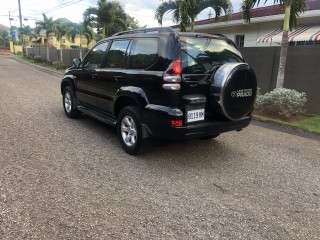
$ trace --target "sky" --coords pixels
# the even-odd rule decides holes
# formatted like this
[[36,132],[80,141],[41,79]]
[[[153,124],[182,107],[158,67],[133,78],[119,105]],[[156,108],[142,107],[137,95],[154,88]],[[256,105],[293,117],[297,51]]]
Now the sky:
[[[52,17],[54,20],[58,18],[66,18],[77,23],[82,21],[82,15],[86,8],[90,6],[95,7],[97,0],[49,0],[51,1],[43,0],[20,0],[23,21],[23,25],[34,27],[35,25],[35,21],[42,19],[42,13],[46,13],[47,16]],[[140,26],[155,27],[159,26],[157,22],[154,18],[155,10],[162,1],[160,0],[118,0],[126,13],[138,20]],[[19,15],[18,0],[0,0],[0,24],[10,27],[9,12],[12,19],[11,24],[13,26],[19,26]],[[174,24],[171,20],[172,19],[171,14],[164,14],[163,26],[170,26]],[[233,4],[233,12],[239,12],[242,0],[231,0]],[[197,20],[207,19],[211,9],[206,9],[198,16]],[[211,10],[212,14],[213,10]]]

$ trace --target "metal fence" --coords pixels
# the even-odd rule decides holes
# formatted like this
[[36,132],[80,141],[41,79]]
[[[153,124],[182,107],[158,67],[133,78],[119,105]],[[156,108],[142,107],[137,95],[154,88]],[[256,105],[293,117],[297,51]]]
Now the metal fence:
[[[308,113],[320,114],[320,63],[320,46],[316,45],[311,46],[289,46],[288,51],[284,87],[287,88],[294,89],[300,92],[306,92],[308,101],[306,105]],[[250,47],[246,48],[242,48],[241,51],[249,65],[252,66],[257,76],[258,81],[258,85],[263,93],[269,92],[275,88],[279,64],[280,52],[280,47]]]
[[[62,61],[65,65],[70,66],[72,66],[72,62],[74,58],[80,58],[80,49],[62,49],[62,50],[54,48],[49,48],[49,61],[53,62],[57,61],[61,61],[61,55],[60,51],[62,51]],[[34,56],[40,56],[44,59],[46,60],[47,58],[47,48],[45,47],[31,47],[26,49],[26,54],[31,57],[34,58]],[[83,58],[88,51],[88,49],[81,49],[82,53]]]

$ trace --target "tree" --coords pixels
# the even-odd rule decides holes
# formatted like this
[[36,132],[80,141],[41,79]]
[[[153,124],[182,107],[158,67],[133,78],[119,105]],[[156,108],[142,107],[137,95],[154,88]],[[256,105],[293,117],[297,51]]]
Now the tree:
[[167,12],[173,11],[173,18],[174,22],[180,24],[181,31],[186,31],[188,27],[191,28],[191,31],[194,32],[195,20],[198,15],[205,9],[210,7],[214,10],[216,15],[217,20],[221,15],[223,10],[228,19],[230,18],[232,11],[232,4],[230,0],[170,0],[161,4],[156,8],[155,19],[159,21],[157,22],[162,25],[163,15]]
[[68,29],[67,30],[67,34],[72,43],[73,42],[74,42],[77,35],[81,36],[80,37],[80,46],[79,44],[80,52],[80,58],[82,58],[82,46],[81,44],[82,36],[86,36],[85,37],[87,41],[87,44],[89,44],[93,38],[93,32],[91,28],[88,23],[84,22],[83,22],[78,24],[76,23],[72,23],[70,24]]
[[136,29],[140,28],[138,20],[135,19],[135,18],[128,15],[126,17],[126,23],[128,30]]
[[102,0],[98,0],[98,7],[90,7],[86,9],[83,15],[84,19],[84,22],[89,23],[90,27],[99,29],[97,30],[102,33],[102,37],[104,38],[108,35],[110,35],[116,32],[125,30],[127,29],[126,20],[126,15],[124,11],[119,3],[115,1]]
[[7,47],[9,44],[9,35],[8,31],[0,29],[0,39],[3,40],[4,47]]
[[18,28],[19,34],[21,37],[22,35],[22,41],[25,41],[26,36],[27,38],[27,42],[31,41],[32,38],[36,36],[35,35],[32,28],[30,26],[26,26],[24,24],[22,28]]
[[55,21],[54,23],[52,16],[51,18],[48,18],[44,13],[43,15],[43,20],[41,21],[37,21],[36,24],[35,32],[39,35],[42,30],[45,30],[46,40],[47,38],[47,45],[46,43],[47,49],[47,61],[49,61],[49,34],[51,33],[55,33],[56,27]]
[[62,50],[62,37],[66,35],[68,31],[68,24],[66,23],[61,22],[56,20],[55,23],[55,35],[57,39],[58,42],[59,40],[60,54],[60,60],[61,62],[63,57]]
[[[297,17],[303,12],[307,9],[307,0],[274,0],[274,4],[281,4],[284,8],[284,18],[283,31],[281,43],[280,57],[276,88],[282,88],[284,84],[285,69],[288,47],[288,34],[289,30],[297,26]],[[250,11],[255,5],[259,5],[260,0],[244,0],[242,4],[243,17],[245,21],[250,23],[250,17],[251,19]]]

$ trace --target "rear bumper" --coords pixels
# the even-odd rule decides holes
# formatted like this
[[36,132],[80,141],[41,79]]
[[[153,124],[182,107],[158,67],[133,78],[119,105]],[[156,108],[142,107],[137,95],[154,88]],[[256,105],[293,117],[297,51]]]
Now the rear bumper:
[[146,106],[143,112],[142,117],[142,121],[148,128],[153,136],[168,139],[172,139],[176,140],[194,138],[218,134],[225,132],[236,130],[240,130],[248,126],[252,118],[249,116],[243,119],[236,121],[227,120],[221,121],[203,121],[196,123],[188,124],[181,127],[171,127],[171,120],[184,120],[183,112],[179,109],[150,104]]

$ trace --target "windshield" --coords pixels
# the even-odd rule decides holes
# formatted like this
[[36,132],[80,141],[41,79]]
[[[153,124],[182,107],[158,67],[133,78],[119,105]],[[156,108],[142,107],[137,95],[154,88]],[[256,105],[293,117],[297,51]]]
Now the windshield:
[[210,73],[218,67],[225,63],[232,62],[244,62],[240,52],[233,46],[226,41],[225,40],[206,37],[200,37],[180,36],[181,44],[183,74],[203,74]]

